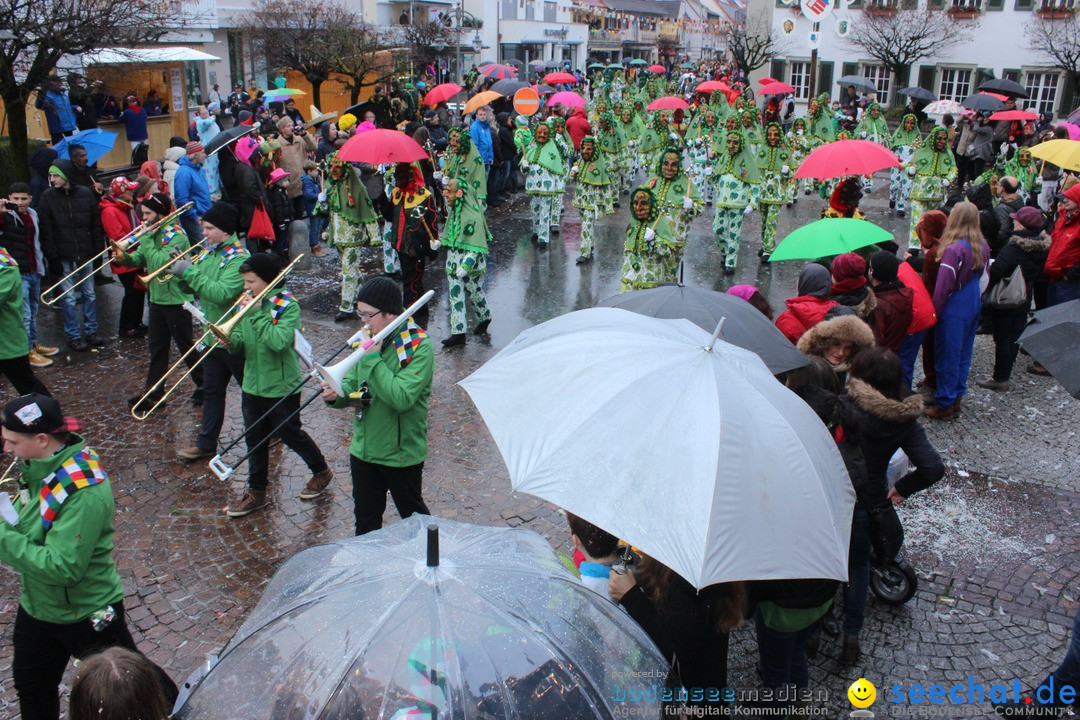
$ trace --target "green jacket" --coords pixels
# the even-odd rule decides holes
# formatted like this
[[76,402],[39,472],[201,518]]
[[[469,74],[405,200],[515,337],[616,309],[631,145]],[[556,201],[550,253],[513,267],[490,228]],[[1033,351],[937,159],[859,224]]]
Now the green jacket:
[[248,394],[269,398],[280,398],[290,394],[300,381],[301,375],[298,356],[294,350],[295,330],[300,329],[300,307],[295,299],[287,299],[275,324],[271,316],[275,306],[274,299],[287,290],[280,285],[264,299],[258,308],[251,309],[232,331],[230,351],[234,353],[243,353],[245,357],[243,391]]
[[[379,353],[368,352],[344,378],[342,386],[347,396],[356,392],[365,381],[372,398],[371,405],[363,411],[362,419],[354,419],[354,430],[350,450],[351,455],[366,462],[392,467],[405,467],[424,462],[427,457],[427,412],[434,370],[434,356],[430,339],[423,340],[416,348],[410,362],[402,369],[393,336],[385,340]],[[331,405],[336,408],[349,407],[348,397],[338,399]]]
[[21,574],[21,607],[35,619],[53,623],[74,623],[86,619],[91,614],[123,599],[124,589],[112,558],[114,501],[109,481],[82,488],[69,496],[61,505],[48,531],[44,530],[39,500],[44,481],[72,456],[84,449],[85,441],[77,435],[72,435],[73,442],[48,459],[21,462],[20,489],[25,488],[29,501],[24,505],[15,500],[20,523],[14,527],[0,519],[0,560]]
[[29,351],[29,343],[23,320],[23,295],[21,275],[17,264],[9,265],[0,262],[0,361],[26,356]]
[[[200,261],[186,269],[182,276],[183,282],[198,296],[202,310],[208,321],[212,323],[219,323],[224,315],[243,292],[243,279],[240,272],[240,267],[251,255],[242,247],[235,234],[211,251]],[[222,253],[230,255],[227,259]]]
[[[157,230],[153,235],[141,238],[138,248],[130,253],[121,256],[116,262],[127,267],[146,267],[148,273],[157,270],[169,261],[173,253],[186,251],[190,246],[187,236],[178,224]],[[194,299],[192,293],[185,289],[184,284],[168,273],[164,273],[148,284],[149,302],[159,305],[181,305]]]

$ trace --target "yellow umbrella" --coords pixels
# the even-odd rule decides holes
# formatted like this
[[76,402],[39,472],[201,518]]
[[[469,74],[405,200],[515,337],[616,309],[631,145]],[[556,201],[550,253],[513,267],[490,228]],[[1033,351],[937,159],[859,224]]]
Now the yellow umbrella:
[[1041,143],[1030,148],[1033,157],[1049,162],[1066,170],[1080,171],[1080,141],[1061,139],[1055,139]]
[[464,114],[472,113],[479,109],[502,97],[500,93],[488,90],[474,95],[467,103],[464,110]]

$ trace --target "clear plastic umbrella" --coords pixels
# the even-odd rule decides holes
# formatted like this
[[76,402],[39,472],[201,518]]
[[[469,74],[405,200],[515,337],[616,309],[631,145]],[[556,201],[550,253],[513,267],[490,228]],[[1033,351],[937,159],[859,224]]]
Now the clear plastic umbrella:
[[[268,584],[258,605],[189,696],[178,699],[176,717],[181,720],[239,718],[366,720],[478,720],[508,719],[583,720],[624,717],[631,713],[659,717],[656,688],[668,665],[644,632],[612,602],[581,585],[567,572],[543,537],[523,529],[482,527],[416,515],[376,533],[304,550],[285,562]],[[435,523],[439,530],[432,549],[429,527]],[[653,697],[653,702],[614,699]]]

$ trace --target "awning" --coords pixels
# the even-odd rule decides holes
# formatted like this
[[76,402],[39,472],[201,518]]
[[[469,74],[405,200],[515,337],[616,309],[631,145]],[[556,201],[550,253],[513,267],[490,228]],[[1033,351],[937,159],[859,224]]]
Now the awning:
[[165,46],[159,47],[125,48],[107,48],[91,52],[75,58],[71,58],[72,64],[80,66],[139,63],[154,63],[200,61],[216,61],[222,58],[195,49],[179,46]]

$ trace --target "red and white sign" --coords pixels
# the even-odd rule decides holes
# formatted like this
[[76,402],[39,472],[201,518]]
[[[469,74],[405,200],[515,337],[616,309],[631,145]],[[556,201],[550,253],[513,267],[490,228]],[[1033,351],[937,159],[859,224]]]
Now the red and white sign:
[[801,0],[801,8],[802,12],[806,17],[815,22],[819,21],[828,16],[833,9],[833,4],[832,0]]

